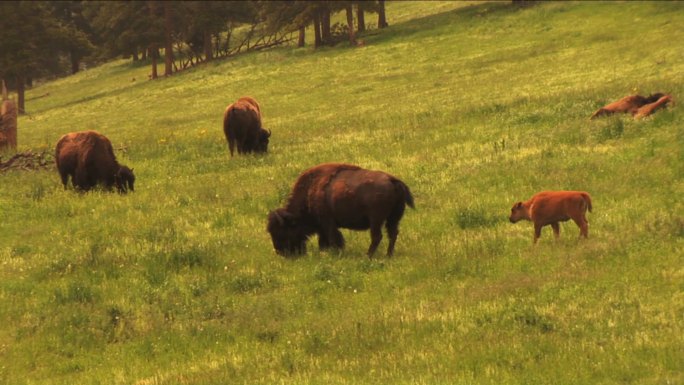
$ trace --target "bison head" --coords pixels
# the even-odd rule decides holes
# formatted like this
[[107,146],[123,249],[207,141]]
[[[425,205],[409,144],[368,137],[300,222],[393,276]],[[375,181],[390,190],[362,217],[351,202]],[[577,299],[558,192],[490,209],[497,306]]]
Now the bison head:
[[280,255],[296,255],[306,253],[306,242],[308,237],[305,228],[296,217],[282,208],[269,212],[267,229],[271,236],[275,251]]
[[271,135],[271,131],[266,129],[261,128],[259,132],[256,147],[254,151],[257,152],[267,152],[269,141],[269,139]]
[[517,203],[513,205],[509,219],[511,223],[515,223],[521,220],[522,219],[529,219],[528,214],[522,202],[517,202]]
[[127,190],[134,191],[134,187],[135,177],[132,169],[125,166],[120,166],[120,167],[115,176],[115,181],[117,188],[120,193],[126,193]]

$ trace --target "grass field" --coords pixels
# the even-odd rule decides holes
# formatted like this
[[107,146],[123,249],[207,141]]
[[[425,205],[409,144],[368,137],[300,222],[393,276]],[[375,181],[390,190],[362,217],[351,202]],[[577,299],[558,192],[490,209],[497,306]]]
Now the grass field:
[[[159,81],[147,81],[148,67],[117,61],[36,87],[27,93],[28,114],[19,120],[19,150],[52,150],[61,134],[93,128],[111,138],[120,161],[136,170],[136,192],[125,196],[98,191],[82,195],[63,190],[56,170],[0,173],[0,384],[684,384],[684,119],[678,102],[684,95],[684,2],[547,2],[521,10],[506,3],[388,2],[389,29],[368,31],[362,47],[280,48],[219,61]],[[312,239],[307,256],[291,260],[276,256],[265,228],[267,212],[283,204],[299,172],[327,161],[341,161],[390,172],[411,186],[417,209],[405,212],[394,257],[366,258],[369,232],[342,231],[348,243],[343,252],[320,252]],[[535,247],[531,222],[508,223],[511,204],[546,189],[586,190],[594,197],[587,241],[578,241],[579,230],[571,221],[561,225],[561,239],[555,241],[548,227]],[[221,128],[223,109],[241,95],[251,95],[261,102],[265,126],[273,131],[268,155],[230,157]],[[587,120],[595,109],[630,93],[672,92],[676,105],[640,121],[626,115]]]

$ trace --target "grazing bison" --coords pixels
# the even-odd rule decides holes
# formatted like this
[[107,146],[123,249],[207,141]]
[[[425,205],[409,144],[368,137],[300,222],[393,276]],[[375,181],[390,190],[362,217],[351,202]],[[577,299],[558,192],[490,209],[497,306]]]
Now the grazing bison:
[[609,104],[599,109],[592,114],[590,120],[603,115],[608,115],[616,113],[623,113],[628,112],[633,115],[637,113],[638,109],[643,106],[655,102],[663,96],[665,95],[661,93],[657,93],[648,96],[647,98],[640,95],[633,95],[627,96],[615,102]]
[[398,233],[398,226],[407,204],[414,209],[413,198],[409,189],[402,181],[384,172],[367,170],[354,165],[334,163],[326,163],[311,168],[303,172],[296,181],[286,206],[269,213],[267,229],[271,236],[274,248],[279,255],[306,253],[306,241],[312,234],[317,233],[320,249],[344,247],[344,239],[339,229],[366,230],[370,228],[371,234],[371,243],[367,253],[370,258],[376,250],[382,238],[382,227],[384,222],[389,238],[387,255],[392,256]]
[[551,225],[556,238],[559,237],[559,222],[571,219],[580,227],[580,236],[588,237],[588,222],[585,215],[587,210],[592,211],[592,203],[589,193],[578,191],[546,191],[535,194],[532,198],[525,202],[518,202],[512,207],[509,219],[513,224],[522,219],[528,220],[534,222],[534,243],[536,243],[541,234],[542,226]]
[[643,118],[648,116],[660,109],[665,107],[668,103],[672,101],[672,97],[669,95],[664,95],[655,101],[655,102],[644,105],[637,110],[634,116],[636,118]]
[[88,191],[100,182],[108,191],[115,184],[119,192],[124,193],[128,190],[134,191],[135,176],[133,170],[118,163],[114,154],[111,142],[104,136],[94,131],[85,131],[66,134],[61,137],[56,145],[55,162],[65,189],[70,175],[74,187],[83,191]]
[[223,129],[230,149],[231,156],[233,157],[235,146],[239,154],[253,152],[262,153],[267,152],[271,132],[262,127],[260,107],[256,100],[250,97],[242,97],[227,107],[224,113]]

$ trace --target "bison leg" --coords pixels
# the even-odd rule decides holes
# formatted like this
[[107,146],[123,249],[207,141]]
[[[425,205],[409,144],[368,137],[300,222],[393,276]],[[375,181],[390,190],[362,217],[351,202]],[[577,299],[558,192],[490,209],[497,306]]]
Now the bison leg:
[[[69,174],[60,170],[60,174],[61,180],[63,184],[65,191],[67,188],[68,181],[69,177]],[[72,183],[73,181],[73,176],[72,178]]]
[[552,227],[555,238],[558,239],[560,234],[560,230],[558,221],[553,223],[551,223],[551,227]]
[[590,119],[593,119],[603,115],[606,115],[612,113],[612,111],[607,110],[604,108],[600,108],[591,115]]
[[336,248],[343,249],[345,245],[345,241],[343,236],[342,234],[339,230],[335,228],[332,232],[330,239],[332,246]]
[[394,248],[398,235],[399,232],[398,227],[398,223],[394,223],[392,224],[391,225],[389,221],[386,223],[386,227],[389,239],[389,243],[387,251],[387,256],[392,256],[393,254]]
[[584,238],[588,238],[588,223],[586,219],[583,215],[582,217],[578,218],[573,218],[573,220],[577,225],[580,229],[580,236],[583,236]]
[[232,131],[228,133],[226,133],[228,144],[229,149],[231,157],[233,157],[235,148],[235,139],[233,136]]
[[382,222],[379,223],[375,222],[371,222],[370,227],[371,239],[371,243],[368,250],[368,256],[371,257],[376,251],[379,244],[382,239]]
[[541,234],[542,225],[540,224],[534,223],[534,239],[533,243],[536,244]]
[[325,229],[319,233],[319,249],[324,250],[330,248],[330,247],[342,249],[345,243],[343,236],[339,230],[333,226],[329,226]]
[[88,180],[88,175],[87,177],[86,173],[81,170],[77,169],[73,177],[72,176],[72,181],[74,185],[74,187],[83,191],[88,191],[90,188],[90,184]]
[[330,243],[326,235],[322,232],[318,234],[318,242],[319,248],[320,250],[324,250],[330,247]]

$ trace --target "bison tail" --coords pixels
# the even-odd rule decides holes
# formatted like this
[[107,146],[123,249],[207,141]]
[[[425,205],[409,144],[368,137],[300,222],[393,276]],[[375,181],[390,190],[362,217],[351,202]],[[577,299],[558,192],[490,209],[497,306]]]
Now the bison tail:
[[590,195],[587,193],[582,193],[582,196],[583,198],[587,204],[587,208],[589,212],[592,212],[592,203]]
[[400,180],[396,179],[393,179],[393,182],[403,193],[406,204],[410,207],[415,209],[414,200],[410,190],[407,185]]
[[235,145],[236,140],[235,136],[234,127],[232,130],[229,126],[229,123],[231,120],[233,112],[233,106],[229,107],[224,116],[223,129],[228,142],[231,157],[233,156]]

